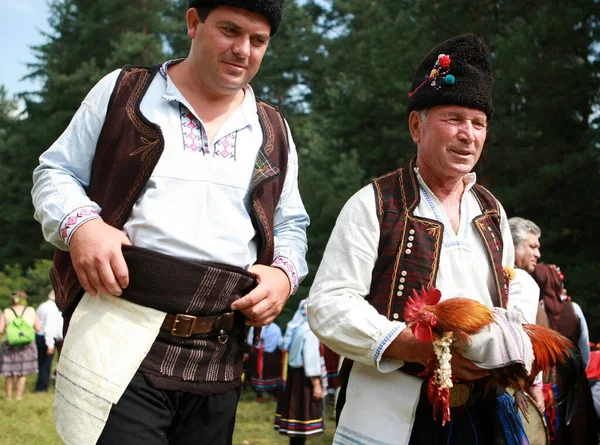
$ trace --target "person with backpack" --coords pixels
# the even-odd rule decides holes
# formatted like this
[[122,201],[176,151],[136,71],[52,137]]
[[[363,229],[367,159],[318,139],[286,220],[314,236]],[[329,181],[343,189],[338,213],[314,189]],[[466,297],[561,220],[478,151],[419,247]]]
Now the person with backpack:
[[4,340],[0,348],[0,376],[5,377],[6,398],[11,401],[13,397],[13,382],[16,381],[16,400],[21,400],[25,387],[27,374],[38,373],[37,350],[35,339],[35,333],[40,331],[39,319],[34,308],[27,305],[27,294],[21,290],[15,290],[11,297],[11,306],[3,310],[0,316],[0,334],[4,334]]

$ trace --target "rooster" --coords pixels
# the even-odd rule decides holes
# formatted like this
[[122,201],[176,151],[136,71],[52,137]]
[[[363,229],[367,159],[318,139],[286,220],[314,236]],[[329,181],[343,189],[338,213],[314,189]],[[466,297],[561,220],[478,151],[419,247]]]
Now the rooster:
[[[470,337],[497,322],[495,311],[474,300],[463,298],[454,298],[440,302],[441,293],[438,289],[432,288],[427,291],[423,288],[419,294],[413,290],[413,298],[409,297],[404,309],[404,318],[416,338],[424,342],[433,343],[436,359],[431,361],[421,377],[429,377],[428,386],[428,397],[433,406],[434,418],[441,412],[443,426],[450,420],[450,388],[453,382],[449,361],[451,357],[450,347],[454,342],[454,348],[460,352],[469,345]],[[519,395],[532,385],[534,378],[540,371],[547,373],[552,367],[564,363],[566,357],[573,353],[573,344],[566,338],[554,331],[541,325],[523,324],[522,328],[531,342],[534,357],[529,374],[521,362],[490,369],[490,381],[505,388],[510,386],[515,390],[517,406],[527,415]]]

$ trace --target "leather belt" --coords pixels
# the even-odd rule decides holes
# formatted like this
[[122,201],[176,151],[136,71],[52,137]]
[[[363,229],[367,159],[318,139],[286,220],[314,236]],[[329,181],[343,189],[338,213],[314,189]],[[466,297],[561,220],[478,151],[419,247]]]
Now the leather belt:
[[[470,382],[454,382],[452,388],[450,388],[450,401],[449,399],[450,408],[469,407],[473,406],[481,402],[501,395],[505,391],[495,383],[491,388],[486,388],[485,380]],[[427,392],[428,388],[427,380],[421,385],[421,394],[420,403],[425,403],[429,404]]]
[[173,336],[184,337],[188,337],[198,334],[205,334],[214,332],[218,332],[218,338],[221,343],[226,343],[228,338],[228,333],[234,326],[234,312],[228,312],[220,315],[210,316],[195,316],[187,314],[167,314],[161,326],[162,330],[170,331]]

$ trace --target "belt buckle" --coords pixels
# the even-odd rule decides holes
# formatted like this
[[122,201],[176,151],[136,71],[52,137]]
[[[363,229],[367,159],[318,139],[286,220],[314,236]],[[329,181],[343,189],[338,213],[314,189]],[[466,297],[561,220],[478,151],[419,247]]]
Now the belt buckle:
[[470,396],[471,390],[471,385],[460,383],[455,383],[450,390],[450,407],[453,408],[462,406],[466,404]]
[[[171,330],[171,335],[179,337],[189,337],[192,335],[196,320],[195,316],[184,314],[177,314]],[[186,332],[182,333],[179,332],[179,323],[183,320],[190,321],[189,326]]]

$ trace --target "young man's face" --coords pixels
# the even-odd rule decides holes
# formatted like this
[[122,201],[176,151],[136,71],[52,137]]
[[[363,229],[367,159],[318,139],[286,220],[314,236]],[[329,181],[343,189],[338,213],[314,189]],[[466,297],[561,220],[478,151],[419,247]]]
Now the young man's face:
[[237,92],[250,82],[259,69],[269,42],[271,26],[267,19],[263,16],[240,8],[222,6],[216,8],[209,13],[204,22],[201,22],[195,9],[190,9],[187,16],[188,34],[193,40],[190,56],[202,83],[216,94],[228,94]]
[[527,272],[532,274],[538,261],[541,256],[539,238],[532,233],[528,233],[527,237],[515,247],[515,265],[520,268],[527,271]]
[[480,157],[487,135],[487,116],[483,111],[458,105],[445,105],[432,107],[427,111],[425,121],[417,111],[410,115],[409,121],[413,138],[418,145],[417,165],[421,168],[425,168],[442,182],[447,178],[461,178],[472,170]]

